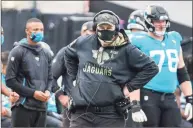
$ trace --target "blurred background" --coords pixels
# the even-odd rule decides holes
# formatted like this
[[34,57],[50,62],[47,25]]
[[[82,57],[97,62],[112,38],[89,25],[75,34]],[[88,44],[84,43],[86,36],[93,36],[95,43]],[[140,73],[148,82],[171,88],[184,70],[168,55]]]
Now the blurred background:
[[18,41],[25,37],[25,26],[26,22],[29,18],[36,17],[43,21],[45,32],[44,30],[45,36],[44,41],[49,44],[55,55],[60,49],[68,44],[80,35],[80,30],[83,23],[87,21],[92,20],[94,15],[101,10],[106,9],[113,11],[120,17],[121,21],[120,27],[126,29],[127,23],[128,18],[131,12],[137,9],[145,9],[147,5],[152,4],[158,4],[164,7],[168,12],[172,21],[170,30],[174,30],[179,32],[183,37],[185,39],[192,36],[192,1],[98,1],[84,0],[80,1],[1,1],[1,25],[4,29],[5,42],[0,50],[4,51],[9,50],[13,47],[13,43]]

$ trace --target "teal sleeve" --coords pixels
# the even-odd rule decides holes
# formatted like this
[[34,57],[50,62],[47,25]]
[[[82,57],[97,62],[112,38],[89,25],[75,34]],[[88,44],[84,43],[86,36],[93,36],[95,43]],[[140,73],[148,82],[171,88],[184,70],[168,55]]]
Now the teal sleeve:
[[175,31],[173,31],[173,34],[176,39],[177,40],[181,42],[182,41],[182,37],[180,33]]

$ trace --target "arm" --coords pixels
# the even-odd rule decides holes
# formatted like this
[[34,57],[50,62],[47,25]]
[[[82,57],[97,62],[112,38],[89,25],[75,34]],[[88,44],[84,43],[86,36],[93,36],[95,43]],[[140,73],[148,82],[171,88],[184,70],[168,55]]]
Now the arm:
[[[68,46],[61,49],[57,54],[54,59],[52,64],[53,80],[53,86],[58,86],[58,85],[57,81],[60,76],[64,74],[66,75],[68,74],[66,74],[67,72],[67,71],[65,63],[65,52],[68,47],[68,50],[66,55],[67,60],[72,57],[73,58],[76,53],[72,53],[75,52],[75,48],[74,50],[75,45],[76,44],[74,44],[76,40],[74,41],[69,45]],[[63,94],[67,94],[64,92],[65,84],[63,84],[63,87],[55,93],[55,96],[60,99],[59,97],[65,95]],[[67,62],[68,64],[71,63],[71,61],[69,62],[69,61]],[[77,63],[73,64],[76,65],[76,64]],[[73,63],[73,60],[72,61]]]
[[19,73],[19,68],[21,67],[19,67],[21,60],[22,56],[20,55],[23,54],[19,51],[23,51],[17,47],[15,47],[15,48],[11,50],[8,61],[7,68],[6,81],[6,85],[14,91],[18,93],[20,95],[26,97],[33,97],[33,95],[35,91],[34,89],[29,88],[25,86],[22,86],[22,84],[18,82],[16,78],[17,78],[17,74]]
[[[66,75],[72,76],[72,79],[75,79],[77,74],[78,68],[78,62],[79,64],[78,57],[76,51],[77,51],[76,46],[76,40],[74,41],[69,45],[66,47],[64,55],[64,63],[63,65],[66,70],[65,76]],[[66,95],[63,94],[65,94],[64,90],[63,90],[65,86],[63,86],[63,88],[61,90],[57,91],[56,96],[64,107],[66,107],[68,103],[69,99],[70,98]],[[59,77],[57,74],[55,75]]]
[[50,53],[48,53],[48,60],[49,58],[48,65],[48,81],[47,90],[50,92],[52,92],[52,83],[53,79],[52,70],[51,66],[52,68],[52,57]]
[[[140,101],[140,89],[136,89],[138,90],[134,90],[133,92],[129,93],[129,97],[131,101],[135,100]],[[129,36],[130,42],[138,48],[140,49],[141,45],[142,44],[138,41],[136,41],[137,37],[135,34],[129,34]]]
[[181,92],[179,88],[177,88],[174,94],[175,94],[176,98],[176,100],[179,110],[180,108],[181,116],[185,119],[188,117],[184,115],[184,111],[181,107],[180,105],[181,103],[180,99],[181,93]]
[[179,62],[177,72],[178,80],[180,84],[181,88],[182,91],[185,96],[186,102],[185,110],[184,115],[187,116],[187,120],[193,119],[192,118],[192,109],[193,101],[192,88],[190,80],[186,67],[184,63],[182,52],[182,49],[180,48]]
[[140,88],[142,87],[150,81],[158,72],[158,67],[155,63],[155,62],[150,59],[152,58],[150,58],[144,54],[137,48],[134,46],[130,44],[130,46],[128,50],[129,62],[130,68],[131,68],[137,72],[134,78],[126,84],[126,85],[123,89],[124,94],[127,98],[128,94],[130,98],[132,102],[131,101],[132,106],[131,109],[132,113],[132,117],[133,121],[138,122],[142,122],[147,121],[147,118],[145,114],[141,108],[140,103]]
[[77,40],[74,41],[66,47],[65,53],[64,56],[65,63],[67,70],[68,75],[72,77],[72,79],[76,79],[76,77],[78,69],[78,64],[79,62],[77,52]]
[[[182,71],[182,68],[185,68],[185,65],[183,57],[182,49],[180,48],[179,62],[178,67],[178,72],[177,70],[178,76],[178,80],[182,82],[180,82],[180,87],[182,91],[185,96],[189,96],[192,95],[192,88],[189,76],[187,71],[186,69],[186,74],[181,74],[180,72],[180,68]],[[181,75],[185,75],[188,77],[186,78],[182,78],[183,76]]]
[[8,97],[10,96],[10,91],[6,86],[5,78],[4,74],[1,74],[1,93]]
[[130,44],[130,46],[128,50],[129,62],[130,67],[136,70],[137,72],[136,76],[130,81],[127,84],[126,82],[127,89],[128,87],[129,92],[131,92],[135,90],[139,89],[149,82],[159,71],[158,67],[154,61],[149,57],[143,53],[137,48],[134,46]]
[[10,91],[6,86],[5,83],[5,77],[2,77],[1,81],[2,79],[2,83],[1,88],[3,90],[1,90],[4,95],[8,97],[9,97],[9,99],[12,103],[17,101],[19,99],[19,95],[15,92]]
[[135,90],[129,94],[129,97],[131,101],[138,100],[136,101],[140,101],[140,89],[136,89],[138,90]]
[[1,93],[9,97],[10,96],[10,92],[5,86],[2,82],[1,85],[2,83],[1,88]]
[[58,78],[63,74],[66,73],[66,69],[65,65],[64,58],[65,47],[61,49],[56,55],[52,62],[52,66],[53,80],[53,90],[57,91],[60,87],[57,82]]
[[9,115],[9,111],[6,107],[2,106],[1,109],[1,116],[3,116],[4,117]]

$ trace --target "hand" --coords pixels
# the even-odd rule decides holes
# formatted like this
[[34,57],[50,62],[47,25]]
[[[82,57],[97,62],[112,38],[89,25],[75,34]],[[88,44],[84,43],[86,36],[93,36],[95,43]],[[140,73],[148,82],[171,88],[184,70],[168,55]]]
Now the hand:
[[130,93],[128,90],[127,86],[124,86],[123,91],[123,92],[125,96],[125,98],[128,98]]
[[141,108],[140,111],[132,113],[132,117],[133,121],[138,122],[143,122],[147,121],[147,118],[145,114]]
[[143,122],[147,121],[147,118],[145,114],[141,108],[140,103],[139,101],[135,100],[133,100],[132,103],[132,110],[131,108],[132,114],[132,118],[134,122]]
[[58,98],[61,104],[65,107],[67,107],[68,106],[69,98],[67,95],[60,95]]
[[45,94],[47,98],[46,102],[47,101],[48,101],[50,97],[51,94],[50,93],[47,89],[45,92]]
[[186,99],[186,103],[184,115],[188,117],[187,118],[186,120],[188,120],[192,119],[192,113],[193,101],[193,97],[191,94],[190,96],[186,96],[185,99]]
[[10,103],[11,102],[13,103],[19,100],[19,95],[15,92],[11,92],[9,96]]
[[192,119],[192,105],[189,103],[187,103],[185,107],[185,111],[184,114],[187,118],[185,119],[188,120]]
[[40,91],[35,91],[33,97],[37,100],[44,102],[46,102],[48,98],[48,96],[44,93]]
[[8,115],[8,110],[4,107],[2,107],[1,116],[5,116]]

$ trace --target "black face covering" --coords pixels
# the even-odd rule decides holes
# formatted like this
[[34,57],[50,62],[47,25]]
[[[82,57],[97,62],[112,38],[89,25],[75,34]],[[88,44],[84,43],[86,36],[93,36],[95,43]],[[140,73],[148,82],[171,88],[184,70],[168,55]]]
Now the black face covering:
[[112,41],[113,37],[116,35],[116,31],[104,30],[98,30],[97,28],[97,34],[100,39],[104,41]]

